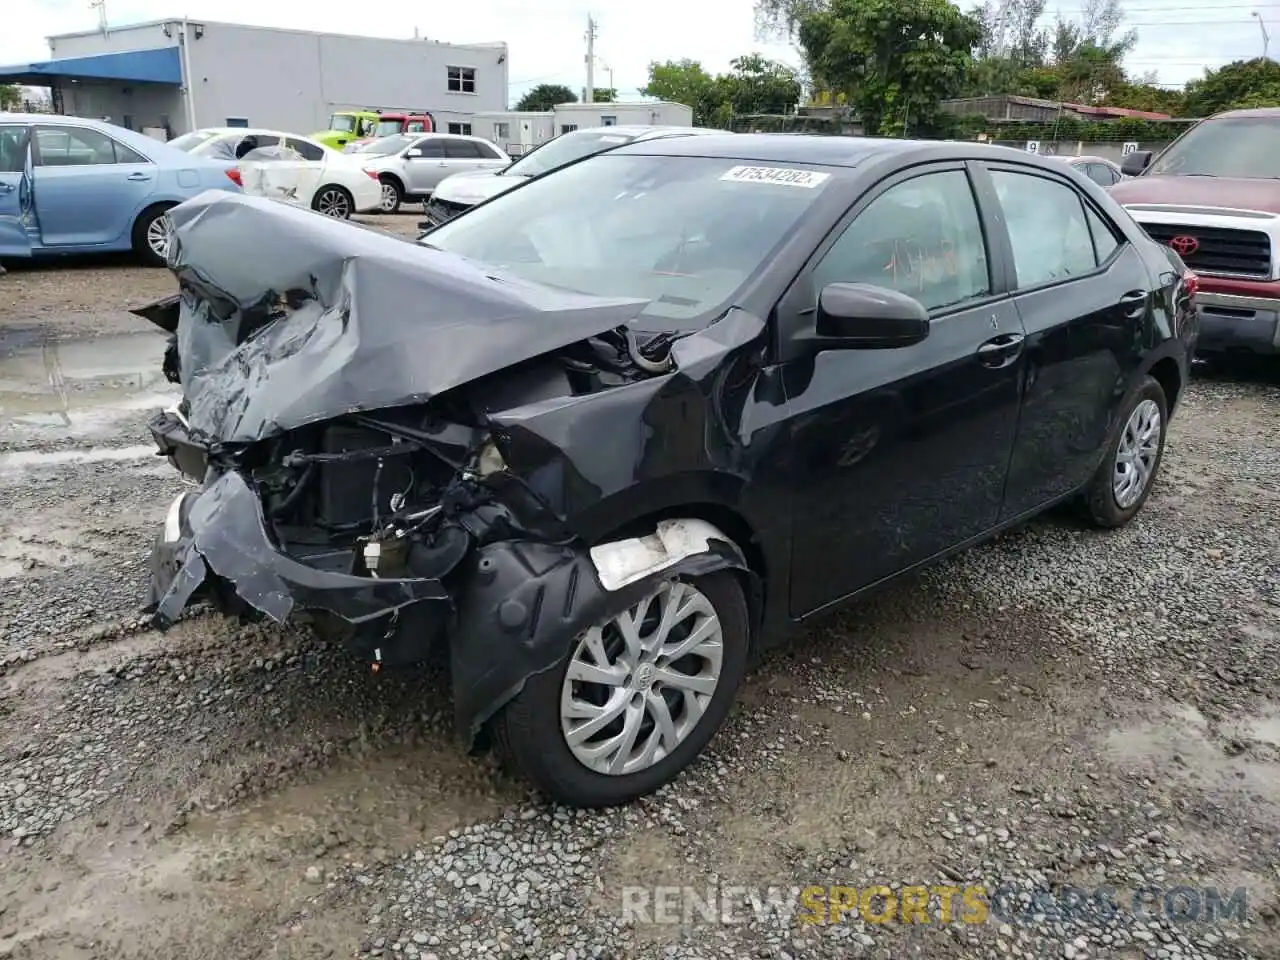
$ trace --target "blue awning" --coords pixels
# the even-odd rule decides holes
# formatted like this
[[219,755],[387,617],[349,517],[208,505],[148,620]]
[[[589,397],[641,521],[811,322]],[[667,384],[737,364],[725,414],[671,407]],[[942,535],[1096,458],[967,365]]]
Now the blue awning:
[[179,49],[176,45],[160,48],[73,58],[66,58],[0,67],[0,83],[18,83],[32,85],[47,85],[56,80],[90,80],[161,83],[177,85],[183,83]]

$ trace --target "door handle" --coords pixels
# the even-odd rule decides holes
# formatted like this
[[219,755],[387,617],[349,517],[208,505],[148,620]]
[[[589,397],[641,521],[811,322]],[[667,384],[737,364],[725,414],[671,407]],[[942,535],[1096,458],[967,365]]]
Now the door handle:
[[12,192],[15,188],[12,184],[4,183],[0,185],[0,192],[8,193]]
[[130,181],[149,181],[151,178],[149,174],[138,172],[129,174],[126,179]]
[[1136,318],[1146,311],[1147,295],[1145,291],[1131,291],[1120,298],[1119,305],[1124,316],[1128,318]]
[[1007,366],[1018,358],[1022,352],[1025,339],[1024,335],[1011,333],[998,336],[987,341],[980,345],[977,351],[977,355],[981,363],[986,366],[997,369]]

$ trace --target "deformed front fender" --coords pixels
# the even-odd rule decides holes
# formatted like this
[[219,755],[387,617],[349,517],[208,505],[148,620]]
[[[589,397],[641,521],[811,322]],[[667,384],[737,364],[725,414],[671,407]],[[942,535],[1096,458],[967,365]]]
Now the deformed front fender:
[[487,545],[473,554],[461,588],[455,595],[457,617],[450,638],[452,684],[457,729],[469,750],[486,722],[521,691],[530,677],[556,667],[568,653],[571,641],[588,627],[608,620],[637,603],[668,579],[706,575],[719,570],[735,570],[755,579],[739,547],[713,525],[700,520],[663,520],[653,535],[602,544],[592,548],[525,541],[503,541]]

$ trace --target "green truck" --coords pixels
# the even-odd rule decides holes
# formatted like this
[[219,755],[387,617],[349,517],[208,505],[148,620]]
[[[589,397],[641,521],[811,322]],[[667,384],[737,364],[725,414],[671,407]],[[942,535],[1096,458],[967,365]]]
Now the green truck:
[[413,113],[409,112],[373,110],[343,110],[334,112],[329,119],[329,126],[327,130],[313,134],[311,138],[340,152],[351,143],[404,133],[422,132],[427,133],[435,131],[431,115],[425,111]]

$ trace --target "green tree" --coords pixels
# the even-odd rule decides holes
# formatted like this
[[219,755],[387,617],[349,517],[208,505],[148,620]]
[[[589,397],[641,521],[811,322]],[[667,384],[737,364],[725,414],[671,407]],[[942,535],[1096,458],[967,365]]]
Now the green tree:
[[569,87],[561,84],[540,84],[528,90],[515,106],[515,111],[550,111],[556,104],[577,102],[578,98]]
[[983,24],[946,0],[831,0],[828,9],[803,16],[798,25],[799,40],[817,86],[845,92],[867,133],[889,135],[904,131],[927,131],[937,119],[939,101],[960,95],[973,62],[972,51],[983,39]]
[[718,88],[716,80],[696,61],[685,59],[679,61],[651,62],[649,66],[649,81],[640,91],[642,95],[683,104],[691,108],[695,125],[701,126],[716,125],[722,122],[727,105],[722,89]]
[[751,54],[731,60],[732,72],[715,77],[715,87],[721,104],[727,103],[735,114],[790,113],[796,107],[803,93],[802,85],[796,71],[787,65],[756,54]]
[[16,84],[0,84],[0,110],[7,110],[16,111],[22,106],[23,100],[21,87]]
[[1235,62],[1214,70],[1207,70],[1205,76],[1188,84],[1185,95],[1185,116],[1202,117],[1226,110],[1251,107],[1280,106],[1280,64],[1273,60],[1257,58],[1252,60]]
[[600,103],[611,103],[616,102],[617,98],[615,89],[611,88],[593,88],[593,102]]

